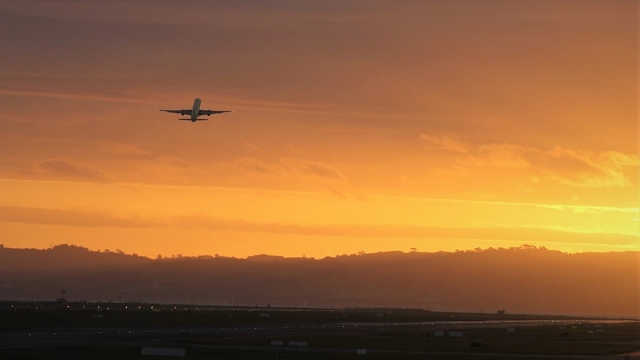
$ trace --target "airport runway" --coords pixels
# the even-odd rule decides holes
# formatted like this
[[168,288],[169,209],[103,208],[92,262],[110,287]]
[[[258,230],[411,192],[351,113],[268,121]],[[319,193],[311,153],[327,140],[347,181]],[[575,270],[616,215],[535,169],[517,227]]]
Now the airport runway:
[[[463,321],[459,320],[402,322],[393,320],[397,313],[386,313],[382,318],[375,312],[334,313],[357,321],[345,321],[332,313],[309,313],[302,311],[274,311],[264,317],[266,309],[258,312],[225,310],[221,312],[206,310],[171,310],[154,312],[153,308],[129,313],[121,310],[114,312],[107,307],[104,311],[88,309],[65,311],[50,309],[40,315],[38,308],[4,316],[16,323],[15,330],[0,332],[0,349],[12,354],[19,349],[47,349],[56,348],[77,349],[86,348],[134,351],[143,347],[174,347],[191,349],[192,353],[267,354],[287,353],[289,357],[305,353],[306,358],[322,357],[343,359],[356,355],[357,346],[371,347],[366,352],[379,358],[428,357],[448,358],[549,359],[611,359],[622,360],[625,356],[605,356],[522,354],[505,353],[504,351],[520,351],[513,346],[492,348],[492,340],[486,340],[489,345],[472,348],[471,342],[486,341],[477,339],[478,334],[490,334],[504,340],[507,333],[506,328],[542,327],[549,335],[549,329],[553,329],[554,343],[562,349],[565,340],[557,337],[558,327],[576,325],[582,330],[612,327],[623,320],[565,319],[539,319]],[[434,331],[465,331],[465,337],[436,337]],[[292,347],[286,345],[291,339],[310,340],[309,347]],[[271,340],[283,340],[284,346],[268,346]],[[60,326],[49,326],[56,323],[52,320],[54,315],[61,319]],[[569,347],[575,350],[575,339],[572,338]],[[629,359],[640,359],[637,354],[629,355]],[[27,323],[15,319],[29,319]],[[24,324],[35,324],[28,327]]]

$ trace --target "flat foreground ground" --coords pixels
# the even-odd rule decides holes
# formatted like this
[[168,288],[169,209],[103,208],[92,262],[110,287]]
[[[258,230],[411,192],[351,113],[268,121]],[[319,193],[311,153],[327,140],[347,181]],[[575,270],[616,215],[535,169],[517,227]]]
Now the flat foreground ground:
[[640,359],[640,327],[637,321],[549,316],[509,315],[431,312],[422,310],[387,309],[284,309],[248,307],[208,307],[137,304],[73,304],[65,305],[22,303],[0,303],[0,359],[131,359],[168,357],[140,354],[143,347],[185,349],[187,359],[348,359],[354,358],[389,359],[608,359]]

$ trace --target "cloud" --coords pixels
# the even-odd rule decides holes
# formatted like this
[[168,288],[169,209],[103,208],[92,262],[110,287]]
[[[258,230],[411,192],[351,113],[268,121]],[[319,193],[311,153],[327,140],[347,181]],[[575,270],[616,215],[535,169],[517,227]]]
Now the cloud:
[[476,166],[489,166],[511,168],[526,168],[530,167],[530,163],[527,160],[525,155],[528,150],[524,147],[512,144],[490,144],[480,146],[476,149],[475,154],[464,159]]
[[633,167],[638,167],[640,164],[640,158],[636,155],[631,155],[613,151],[609,151],[602,154],[601,155],[603,158],[619,167],[624,167],[628,166]]
[[248,157],[245,157],[234,160],[234,164],[242,169],[255,176],[276,175],[279,171],[278,166],[268,165],[261,161],[253,158]]
[[43,170],[54,175],[60,176],[67,179],[87,181],[108,182],[109,178],[101,171],[90,166],[81,164],[73,160],[52,159],[43,161],[38,164],[38,167]]
[[480,167],[499,167],[513,169],[527,169],[534,177],[556,180],[563,184],[587,187],[627,187],[632,185],[628,175],[636,171],[639,163],[638,156],[612,151],[603,152],[583,151],[568,149],[557,146],[550,150],[546,151],[531,147],[527,147],[506,143],[501,144],[488,144],[479,146],[471,153],[466,156],[459,158],[460,162]]
[[256,152],[263,152],[263,150],[258,146],[250,142],[246,141],[243,144],[249,149]]
[[459,140],[457,136],[449,134],[434,136],[424,134],[420,134],[420,138],[437,147],[448,150],[461,153],[469,153],[469,145]]
[[71,209],[51,209],[8,206],[0,206],[0,222],[88,227],[143,228],[161,228],[202,229],[211,231],[234,232],[265,233],[280,235],[319,236],[365,238],[459,239],[511,240],[522,241],[536,241],[550,243],[563,243],[637,245],[638,235],[615,233],[591,233],[567,231],[561,229],[547,228],[467,227],[440,227],[399,224],[387,225],[324,224],[320,225],[302,225],[286,223],[261,223],[242,220],[228,219],[197,214],[184,216],[164,217],[142,217],[134,215],[120,216],[106,212]]
[[132,144],[114,143],[115,144],[110,144],[102,146],[101,149],[110,153],[118,155],[126,155],[145,156],[149,155],[149,153]]
[[421,132],[420,138],[434,147],[458,153],[457,160],[460,165],[470,165],[474,167],[492,167],[516,170],[526,171],[535,179],[541,179],[554,180],[567,185],[586,187],[628,187],[633,185],[630,179],[636,171],[640,163],[638,155],[611,151],[598,152],[568,149],[560,146],[555,146],[550,150],[546,150],[509,143],[495,143],[473,146],[459,139],[457,135],[451,134],[429,135]]
[[343,182],[345,181],[345,175],[337,168],[320,161],[314,162],[315,161],[302,160],[294,158],[287,158],[285,159],[280,159],[280,163],[287,169],[293,173],[298,173],[303,175],[303,177],[311,177],[328,180]]
[[301,155],[306,154],[306,151],[303,149],[297,147],[290,144],[288,146],[291,152],[296,153],[294,154]]
[[143,218],[135,216],[121,217],[106,212],[77,210],[69,209],[55,209],[37,208],[13,206],[0,206],[0,221],[7,222],[46,225],[59,225],[89,227],[142,228],[149,228],[166,226],[162,219],[158,218]]
[[280,158],[277,163],[268,164],[255,158],[246,157],[234,160],[234,164],[254,176],[265,176],[286,179],[303,179],[312,181],[331,182],[346,183],[346,178],[342,171],[335,167],[323,162],[317,161],[302,160],[295,158]]
[[[613,157],[610,152],[596,154],[592,152],[570,150],[556,146],[551,150],[546,152],[532,151],[530,157],[532,165],[537,168],[544,174],[551,178],[555,178],[561,182],[567,184],[579,186],[598,187],[609,187],[616,186],[620,187],[631,186],[629,179],[625,175],[625,168],[630,167],[634,167],[631,155],[616,153]],[[636,156],[635,167],[637,167],[637,158]]]
[[8,95],[32,97],[53,98],[61,99],[84,100],[103,102],[129,103],[140,104],[145,102],[128,96],[119,97],[100,95],[102,94],[74,93],[55,92],[54,90],[48,91],[31,90],[31,89],[24,90],[4,89],[0,89],[0,95]]

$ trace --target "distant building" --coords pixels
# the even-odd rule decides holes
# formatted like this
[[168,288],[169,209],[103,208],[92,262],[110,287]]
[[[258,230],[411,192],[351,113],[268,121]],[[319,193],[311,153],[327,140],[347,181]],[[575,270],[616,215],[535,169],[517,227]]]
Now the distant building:
[[357,349],[356,354],[361,355],[366,355],[367,353],[366,349]]
[[444,335],[444,331],[435,331],[434,334],[434,336],[439,337],[445,336]]
[[448,336],[451,337],[463,337],[463,332],[461,331],[449,331]]
[[283,341],[273,340],[272,340],[270,344],[272,345],[270,346],[281,346],[283,345]]
[[515,333],[515,328],[511,327],[512,328],[507,328],[507,332],[514,333]]

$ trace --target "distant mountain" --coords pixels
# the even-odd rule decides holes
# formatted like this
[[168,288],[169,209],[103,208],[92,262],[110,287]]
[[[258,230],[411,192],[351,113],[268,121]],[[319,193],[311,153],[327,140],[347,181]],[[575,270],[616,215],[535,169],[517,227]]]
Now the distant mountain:
[[408,307],[435,310],[494,312],[501,308],[510,313],[530,313],[638,316],[638,252],[584,253],[570,254],[524,245],[518,248],[429,253],[409,253],[395,252],[349,255],[319,259],[259,255],[243,259],[210,256],[155,259],[120,253],[91,251],[80,247],[64,245],[45,250],[0,248],[0,299],[55,299],[65,288],[68,300],[129,301],[239,305],[381,307]]

